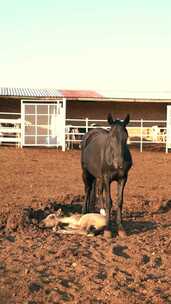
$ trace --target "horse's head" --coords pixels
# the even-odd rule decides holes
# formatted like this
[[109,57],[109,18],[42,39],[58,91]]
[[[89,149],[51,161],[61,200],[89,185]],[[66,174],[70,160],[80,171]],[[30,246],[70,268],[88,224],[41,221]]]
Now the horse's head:
[[111,127],[110,131],[109,132],[109,140],[110,148],[112,155],[112,162],[115,168],[118,169],[123,169],[124,165],[124,155],[128,137],[128,133],[126,129],[127,124],[128,125],[130,118],[128,113],[124,120],[114,119],[113,118],[111,114],[108,114],[108,122]]

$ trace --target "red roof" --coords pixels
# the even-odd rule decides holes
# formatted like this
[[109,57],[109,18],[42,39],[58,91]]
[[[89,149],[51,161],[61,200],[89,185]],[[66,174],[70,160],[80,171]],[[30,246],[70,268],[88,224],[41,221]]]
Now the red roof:
[[85,90],[60,90],[61,95],[67,98],[100,98],[104,96],[100,94],[95,91]]

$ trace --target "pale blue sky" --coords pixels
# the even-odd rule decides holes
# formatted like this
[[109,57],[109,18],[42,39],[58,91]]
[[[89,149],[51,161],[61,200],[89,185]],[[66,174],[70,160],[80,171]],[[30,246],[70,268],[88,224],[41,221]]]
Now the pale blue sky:
[[76,89],[129,90],[171,90],[171,1],[167,0],[116,0],[38,0],[0,0],[0,86],[19,87],[48,87]]

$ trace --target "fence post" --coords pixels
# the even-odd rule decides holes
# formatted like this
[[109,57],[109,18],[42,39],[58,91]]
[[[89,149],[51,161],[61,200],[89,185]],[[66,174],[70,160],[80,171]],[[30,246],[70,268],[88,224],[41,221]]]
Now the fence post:
[[167,131],[168,131],[166,126],[166,148],[165,152],[168,153],[168,142]]
[[88,131],[88,118],[85,119],[86,123],[86,134]]
[[141,123],[140,134],[141,141],[140,142],[140,152],[142,152],[143,146],[143,119],[141,119]]
[[25,119],[24,104],[22,99],[21,102],[21,147],[22,149],[24,144],[25,130],[25,126],[24,128],[25,123]]

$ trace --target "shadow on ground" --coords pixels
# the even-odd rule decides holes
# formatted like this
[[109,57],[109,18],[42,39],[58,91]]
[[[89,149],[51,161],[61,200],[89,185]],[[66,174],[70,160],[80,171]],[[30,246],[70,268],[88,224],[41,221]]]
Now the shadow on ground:
[[[169,212],[171,208],[171,199],[166,202],[162,202],[159,208],[156,212],[149,213],[146,211],[139,211],[129,212],[127,211],[123,212],[123,219],[124,217],[123,225],[125,229],[128,236],[131,235],[138,234],[152,230],[156,229],[160,224],[152,220],[145,220],[145,216],[149,215],[162,214]],[[22,223],[22,227],[26,227],[30,225],[38,226],[41,221],[51,213],[55,213],[59,209],[61,209],[63,214],[66,216],[76,213],[81,213],[82,209],[82,202],[74,202],[68,203],[58,202],[47,202],[47,204],[44,208],[40,209],[35,209],[31,207],[24,208],[22,218],[23,216]],[[111,228],[113,236],[115,237],[117,232],[117,227],[115,223],[116,215],[116,211],[112,212]],[[167,227],[171,224],[167,223]]]

